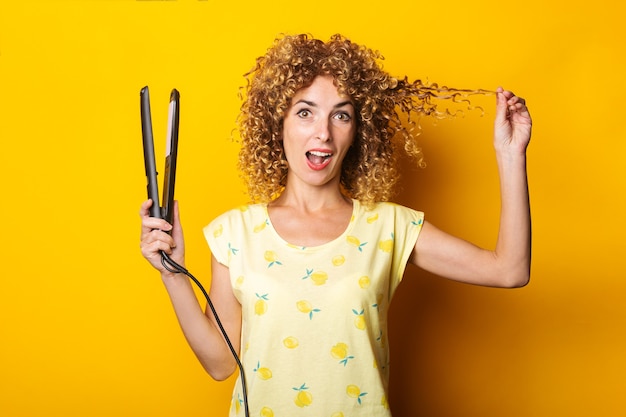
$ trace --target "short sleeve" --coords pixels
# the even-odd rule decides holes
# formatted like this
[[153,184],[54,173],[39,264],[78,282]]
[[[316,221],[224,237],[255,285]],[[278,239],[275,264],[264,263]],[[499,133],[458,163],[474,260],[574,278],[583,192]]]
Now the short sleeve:
[[233,211],[229,211],[217,217],[206,226],[204,227],[203,232],[206,240],[213,255],[219,263],[228,267],[229,265],[229,253],[227,237],[232,234],[231,227],[232,223]]
[[396,287],[402,279],[408,262],[416,244],[423,225],[424,217],[424,213],[399,205],[393,205],[395,222],[394,227],[394,248],[391,280],[392,290]]

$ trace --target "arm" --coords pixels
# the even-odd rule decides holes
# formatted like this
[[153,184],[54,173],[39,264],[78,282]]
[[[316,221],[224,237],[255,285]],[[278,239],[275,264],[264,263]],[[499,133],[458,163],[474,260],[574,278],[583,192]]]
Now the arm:
[[[207,372],[216,380],[224,380],[236,370],[236,363],[222,336],[210,309],[203,313],[190,281],[184,274],[170,272],[161,265],[160,251],[164,251],[176,262],[184,266],[184,241],[177,203],[174,209],[173,226],[161,219],[154,218],[149,216],[150,199],[141,206],[142,228],[141,247],[143,256],[159,271],[171,301],[181,328],[191,348]],[[210,291],[211,299],[236,352],[239,352],[240,346],[241,308],[230,287],[228,268],[218,263],[212,256],[212,278]],[[164,232],[171,231],[171,235]]]
[[494,133],[494,143],[500,180],[501,198],[500,226],[495,250],[486,250],[450,235],[425,222],[411,259],[413,263],[430,272],[458,281],[480,285],[500,287],[519,287],[527,284],[530,276],[531,248],[531,225],[528,186],[526,172],[526,150],[531,134],[532,121],[524,100],[507,91],[497,88],[497,103]]

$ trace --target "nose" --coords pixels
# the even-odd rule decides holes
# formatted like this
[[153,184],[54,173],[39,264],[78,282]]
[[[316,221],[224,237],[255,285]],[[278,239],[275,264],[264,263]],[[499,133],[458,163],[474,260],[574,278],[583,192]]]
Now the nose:
[[322,142],[327,142],[332,140],[332,137],[330,129],[330,125],[329,121],[325,118],[320,118],[316,126],[316,138]]

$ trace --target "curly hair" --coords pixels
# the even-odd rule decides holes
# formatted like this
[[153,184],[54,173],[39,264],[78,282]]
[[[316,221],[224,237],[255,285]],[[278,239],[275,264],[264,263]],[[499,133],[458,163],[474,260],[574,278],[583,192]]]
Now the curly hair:
[[246,95],[237,120],[241,142],[238,165],[252,201],[268,202],[277,197],[285,187],[288,169],[281,138],[284,117],[296,92],[300,89],[309,86],[318,75],[332,75],[339,94],[351,97],[356,109],[357,129],[353,145],[342,162],[341,185],[346,195],[365,203],[390,200],[399,175],[397,167],[398,148],[415,158],[420,166],[424,165],[422,152],[416,140],[420,133],[419,117],[426,116],[441,118],[455,115],[447,109],[440,111],[435,100],[448,99],[469,104],[467,97],[472,94],[490,93],[484,90],[461,90],[424,84],[419,80],[409,82],[407,78],[394,78],[384,71],[380,62],[384,59],[379,52],[357,44],[338,34],[332,36],[327,43],[305,34],[278,37],[264,56],[257,58],[255,66],[245,76],[247,80]]

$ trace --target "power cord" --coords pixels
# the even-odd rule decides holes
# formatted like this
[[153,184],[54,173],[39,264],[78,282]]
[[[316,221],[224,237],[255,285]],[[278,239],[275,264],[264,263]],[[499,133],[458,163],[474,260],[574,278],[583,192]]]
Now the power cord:
[[183,273],[193,281],[203,294],[221,332],[236,362],[240,372],[240,377],[242,389],[244,410],[246,417],[249,417],[249,413],[247,397],[247,389],[245,375],[243,366],[221,322],[210,298],[207,292],[199,281],[188,270],[171,259],[165,252],[161,251],[161,262],[164,268],[170,272],[175,273]]

